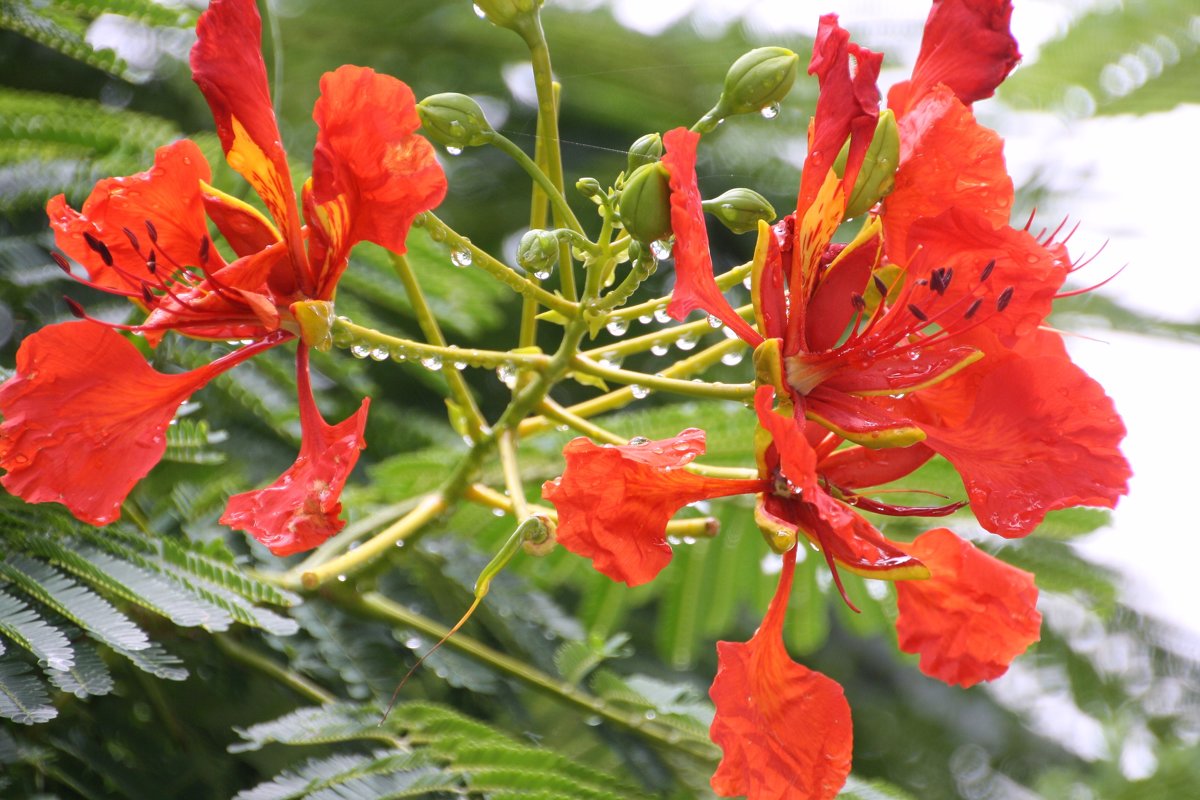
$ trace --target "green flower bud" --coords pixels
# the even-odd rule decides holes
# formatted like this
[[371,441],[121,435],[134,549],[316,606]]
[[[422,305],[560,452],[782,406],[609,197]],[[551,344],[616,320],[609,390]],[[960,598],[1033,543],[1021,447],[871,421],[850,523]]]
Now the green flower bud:
[[746,188],[734,188],[715,198],[701,203],[705,212],[714,216],[727,228],[735,234],[757,231],[759,219],[769,223],[775,220],[776,212],[768,201],[761,194]]
[[467,147],[486,145],[491,141],[494,131],[477,102],[468,96],[456,93],[443,93],[427,97],[417,104],[417,111],[426,134],[433,140],[449,148],[454,148],[460,151]]
[[476,14],[498,26],[514,30],[518,30],[522,23],[539,10],[543,4],[544,0],[476,0],[474,4]]
[[519,265],[529,272],[534,273],[548,272],[557,263],[559,252],[559,241],[554,232],[540,229],[533,229],[528,231],[522,236],[518,246],[516,259]]
[[707,113],[694,127],[701,132],[711,132],[726,116],[762,111],[774,117],[777,105],[789,92],[798,74],[799,56],[789,49],[771,46],[753,49],[737,59],[727,73],[722,93],[716,106]]
[[652,242],[671,234],[669,174],[659,161],[638,167],[627,179],[619,195],[619,216],[626,229],[634,239],[645,242]]
[[590,199],[598,197],[603,194],[603,190],[598,180],[592,177],[585,177],[579,179],[576,183],[576,189],[585,197]]
[[[895,185],[895,176],[898,165],[900,144],[897,124],[893,112],[889,109],[880,114],[875,131],[847,203],[846,217],[851,218],[866,212],[892,191]],[[849,150],[849,141],[846,142],[834,163],[834,169],[839,176],[843,177]]]
[[631,173],[640,166],[660,160],[664,152],[661,136],[657,133],[649,133],[636,140],[630,148],[628,154],[627,173]]

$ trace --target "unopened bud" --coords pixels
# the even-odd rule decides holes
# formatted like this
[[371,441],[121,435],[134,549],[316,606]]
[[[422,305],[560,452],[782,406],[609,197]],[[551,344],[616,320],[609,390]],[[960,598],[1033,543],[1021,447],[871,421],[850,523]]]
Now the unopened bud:
[[661,137],[658,133],[651,133],[643,136],[635,141],[628,151],[627,173],[631,173],[639,167],[660,160],[664,153],[664,149]]
[[543,4],[544,0],[475,0],[474,6],[478,15],[496,25],[514,30],[518,30],[522,22],[538,11]]
[[[889,109],[880,114],[874,134],[848,200],[845,216],[851,218],[866,212],[892,191],[895,185],[895,176],[898,165],[900,141],[894,113]],[[850,144],[848,140],[835,161],[833,168],[840,177],[844,175]]]
[[468,96],[456,93],[443,93],[427,97],[417,104],[417,111],[426,134],[435,141],[447,147],[460,149],[488,144],[494,135],[494,130],[487,120],[482,109],[475,100]]
[[528,231],[522,236],[518,245],[516,258],[519,265],[527,271],[533,273],[549,271],[557,262],[559,251],[559,245],[558,238],[553,232],[541,229],[533,229]]
[[671,232],[669,174],[660,162],[639,166],[627,179],[619,195],[619,214],[624,227],[634,239],[644,242],[652,242],[668,236]]
[[592,177],[579,178],[575,185],[577,190],[585,197],[590,199],[598,197],[604,192],[598,180]]
[[704,201],[702,205],[705,212],[714,216],[727,228],[735,234],[741,234],[757,230],[759,221],[772,222],[776,217],[776,212],[766,198],[751,189],[743,188],[734,188],[713,199]]
[[717,104],[694,126],[702,132],[710,132],[727,116],[763,111],[774,107],[788,94],[798,74],[799,56],[789,49],[772,46],[753,49],[737,59],[727,72],[722,93]]

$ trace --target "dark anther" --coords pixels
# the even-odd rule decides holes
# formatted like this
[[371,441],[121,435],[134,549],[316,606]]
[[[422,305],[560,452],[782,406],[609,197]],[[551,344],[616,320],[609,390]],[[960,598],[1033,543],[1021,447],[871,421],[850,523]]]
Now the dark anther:
[[928,317],[925,312],[924,312],[914,304],[909,304],[908,309],[917,319],[923,322],[927,321]]
[[932,271],[929,282],[932,290],[940,295],[944,294],[946,287],[946,270],[943,268],[937,268]]
[[942,294],[950,287],[954,272],[953,268],[944,268],[942,278]]
[[982,297],[974,301],[969,307],[964,315],[964,319],[971,319],[979,309],[982,303]]
[[151,248],[146,262],[148,271],[152,274],[156,273],[157,267],[156,252]]
[[149,237],[152,242],[157,243],[158,239],[158,233],[154,224],[149,220],[145,220],[144,223]]
[[204,236],[201,241],[199,252],[199,260],[201,265],[207,265],[209,257],[210,243],[208,236]]
[[152,308],[157,305],[157,299],[150,289],[146,282],[142,282],[141,285],[142,298],[147,307]]
[[855,293],[851,293],[851,303],[856,310],[860,312],[865,310],[867,304],[865,299],[861,294]]
[[113,266],[113,258],[106,245],[100,240],[88,232],[84,232],[83,236],[87,245],[99,255],[106,266]]
[[885,282],[877,275],[873,275],[872,279],[875,287],[882,297],[886,298],[888,292],[888,288]]
[[983,282],[989,278],[996,264],[996,260],[992,259],[987,264],[981,274],[980,281]]
[[998,298],[996,304],[997,311],[1000,312],[1004,311],[1011,301],[1014,293],[1014,287],[1010,286],[1003,291]]
[[134,233],[127,227],[123,227],[122,230],[130,242],[135,251],[140,251],[140,246],[139,241]]
[[80,304],[69,297],[64,296],[63,298],[69,309],[71,314],[77,318],[82,319],[86,319],[86,313]]
[[71,267],[64,257],[58,253],[51,253],[51,257],[59,267],[62,270],[70,276],[72,273]]

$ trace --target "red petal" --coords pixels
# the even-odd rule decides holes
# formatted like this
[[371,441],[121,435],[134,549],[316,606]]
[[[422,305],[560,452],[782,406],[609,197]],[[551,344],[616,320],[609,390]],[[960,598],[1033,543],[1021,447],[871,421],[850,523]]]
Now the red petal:
[[715,281],[695,169],[696,149],[701,135],[678,127],[662,136],[666,152],[661,162],[669,173],[672,230],[676,239],[674,251],[676,281],[667,311],[672,318],[681,321],[693,310],[699,308],[717,317],[753,348],[763,341],[763,337],[739,316],[725,298]]
[[62,502],[80,520],[96,525],[106,525],[120,516],[120,506],[135,484],[160,460],[166,447],[165,432],[181,402],[219,373],[280,340],[244,348],[216,362],[190,372],[166,375],[152,369],[133,345],[110,328],[91,322],[71,322],[48,326],[24,339],[17,353],[16,375],[0,386],[0,412],[5,417],[0,429],[0,466],[8,471],[0,481],[9,491],[31,503]]
[[772,405],[775,392],[771,386],[758,386],[755,396],[755,408],[760,424],[771,437],[773,450],[765,454],[766,464],[777,460],[783,475],[796,491],[802,493],[806,499],[811,499],[813,493],[818,491],[816,471],[817,456],[806,438],[802,427],[790,416],[785,416],[772,412]]
[[[46,209],[58,248],[85,267],[91,280],[102,287],[140,292],[140,280],[156,285],[157,281],[147,268],[147,259],[152,250],[161,264],[196,265],[198,261],[201,243],[208,235],[199,182],[211,180],[209,167],[198,147],[188,139],[157,149],[154,168],[131,176],[104,179],[98,182],[78,213],[70,208],[61,194],[49,199]],[[85,239],[85,234],[92,236],[106,247],[114,265],[108,266],[100,254]],[[128,229],[138,241],[140,254],[123,229]],[[157,235],[157,242],[151,242],[148,221]],[[211,258],[220,258],[212,249]]]
[[312,113],[319,129],[314,154],[311,197],[306,197],[306,215],[313,228],[311,255],[317,275],[316,298],[328,298],[346,262],[350,247],[358,241],[369,240],[402,255],[405,251],[405,239],[414,216],[438,205],[446,193],[446,179],[429,142],[414,133],[420,126],[411,89],[401,81],[361,67],[344,66],[321,77],[321,94]]
[[899,122],[901,150],[894,191],[885,200],[883,219],[888,252],[894,263],[907,263],[910,251],[907,239],[910,226],[921,217],[935,217],[951,208],[976,211],[994,227],[1008,224],[1013,200],[1013,185],[1005,164],[1002,139],[993,131],[979,124],[972,113],[945,87],[938,87],[921,101]]
[[861,446],[853,446],[836,451],[820,461],[819,468],[821,475],[834,485],[844,489],[853,489],[883,485],[899,479],[913,472],[933,457],[934,452],[922,444],[916,444],[903,448],[873,449]]
[[297,377],[301,424],[303,437],[300,452],[295,462],[270,486],[231,497],[220,522],[233,528],[246,531],[269,548],[274,555],[281,557],[313,549],[340,530],[346,524],[339,517],[341,511],[340,494],[365,445],[363,436],[370,398],[365,398],[357,411],[341,423],[330,425],[324,420],[316,406],[311,387],[308,365],[308,348],[300,345],[297,354]]
[[794,571],[795,550],[786,555],[778,589],[761,627],[747,643],[718,642],[718,672],[709,692],[717,711],[709,732],[712,739],[723,750],[723,758],[711,781],[713,790],[720,796],[745,796],[753,800],[786,800],[793,798],[828,800],[836,796],[850,772],[853,735],[850,708],[838,683],[791,660],[783,644],[781,631]]
[[258,209],[241,200],[205,184],[202,188],[202,197],[206,212],[238,257],[248,257],[279,241],[279,233]]
[[302,288],[311,278],[306,273],[307,264],[300,235],[301,229],[294,188],[270,98],[266,71],[261,52],[261,20],[254,0],[213,0],[197,23],[197,41],[192,50],[190,61],[194,80],[209,103],[228,164],[249,181],[275,219],[286,241]]
[[[826,257],[832,262],[825,268],[809,302],[806,314],[806,346],[811,353],[833,348],[845,333],[849,323],[857,312],[853,302],[854,295],[863,293],[879,256],[880,238],[873,237],[848,251],[841,244],[827,249]],[[834,247],[839,248],[836,253],[829,253]]]
[[611,578],[633,586],[652,580],[671,560],[672,550],[665,540],[665,526],[673,514],[682,506],[700,500],[764,490],[765,480],[726,480],[702,477],[680,469],[704,451],[704,431],[689,428],[676,437],[622,446],[598,446],[583,437],[576,437],[563,448],[567,466],[562,476],[543,484],[543,497],[554,504],[558,511],[557,541],[570,551],[593,560],[596,569]]
[[940,83],[948,85],[962,102],[969,104],[991,96],[1021,58],[1016,42],[1009,29],[1012,8],[1010,0],[935,0],[926,22],[922,43],[911,81],[899,83],[889,91],[889,106],[900,116]]
[[1036,610],[1037,591],[1033,575],[989,556],[945,529],[934,529],[922,535],[905,548],[923,561],[933,574],[929,580],[897,582],[899,647],[907,653],[919,653],[921,672],[950,684],[966,687],[1003,675],[1012,660],[1040,638],[1041,614]]
[[[1113,507],[1118,497],[1126,493],[1130,469],[1118,448],[1126,429],[1101,387],[1068,359],[1050,356],[1027,358],[1012,356],[986,359],[971,370],[985,370],[983,377],[965,376],[963,386],[974,393],[970,415],[957,427],[920,423],[927,436],[925,444],[946,457],[962,475],[974,513],[985,529],[1007,536],[1024,536],[1040,523],[1048,511],[1081,505]],[[945,394],[955,387],[946,385]]]

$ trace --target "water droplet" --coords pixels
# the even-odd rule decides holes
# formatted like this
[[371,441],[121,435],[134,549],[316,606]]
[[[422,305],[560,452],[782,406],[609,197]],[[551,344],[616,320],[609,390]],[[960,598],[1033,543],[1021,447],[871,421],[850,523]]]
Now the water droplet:
[[651,353],[656,356],[664,356],[669,350],[668,344],[656,341],[650,348]]
[[507,387],[511,388],[515,385],[516,377],[516,370],[514,365],[510,363],[503,363],[497,367],[496,372],[497,378]]
[[421,359],[421,365],[432,371],[436,371],[441,369],[444,363],[439,355],[432,355]]
[[649,721],[654,721],[657,717],[657,713],[652,710],[647,710],[644,714],[645,719]]
[[710,314],[707,317],[708,325],[714,329],[720,329],[724,324],[721,319],[714,315]]
[[445,149],[447,153],[452,156],[458,156],[463,152],[463,148],[457,146],[451,145],[447,145]]
[[738,334],[731,328],[727,327],[722,330],[724,336],[728,339],[736,339],[740,338]]
[[456,266],[462,268],[470,266],[473,261],[473,256],[469,248],[465,246],[452,248],[450,255],[451,263]]
[[675,345],[678,349],[685,351],[690,351],[696,347],[698,340],[695,336],[688,334],[676,338]]
[[590,727],[596,727],[602,724],[602,718],[597,715],[588,716],[585,720],[585,724]]
[[568,425],[564,424],[560,424],[555,427],[556,432],[564,433],[568,432],[570,429]]
[[651,440],[649,438],[641,436],[637,436],[630,439],[628,444],[632,446],[644,446],[650,443]]
[[547,265],[533,272],[534,277],[540,280],[546,280],[553,274],[554,266],[552,265]]
[[656,240],[649,245],[655,258],[660,261],[671,258],[672,249],[671,244],[666,240]]
[[357,343],[351,346],[350,351],[353,356],[360,359],[365,358],[371,353],[371,349],[367,344]]
[[504,517],[506,512],[500,508],[493,508],[491,511],[492,515],[496,517]]
[[632,394],[635,399],[644,399],[650,394],[651,390],[647,387],[635,384],[631,386],[631,390]]
[[644,325],[649,324],[654,321],[653,314],[647,314],[638,316],[638,322]]
[[456,370],[461,371],[465,370],[468,365],[465,361],[457,360],[452,363],[452,365]]
[[629,327],[628,320],[619,317],[615,317],[606,324],[606,329],[612,336],[621,336],[627,332]]
[[446,237],[446,232],[444,228],[436,225],[430,232],[430,236],[433,241],[439,243],[445,241]]
[[760,109],[760,113],[763,118],[768,120],[775,119],[780,113],[781,108],[779,103],[773,103]]
[[695,537],[685,536],[682,540],[683,545],[694,545],[697,541]]
[[744,358],[744,352],[740,350],[726,353],[720,358],[722,363],[729,366],[734,366],[741,363]]
[[411,650],[415,650],[421,646],[422,642],[420,638],[416,637],[410,637],[404,641],[404,646]]
[[655,320],[661,324],[666,324],[672,321],[672,319],[668,314],[665,305],[657,307],[653,314]]
[[341,582],[345,582],[347,580],[347,576],[344,574],[341,574],[337,575],[337,581]]
[[391,350],[390,355],[392,360],[398,362],[405,362],[408,358],[408,353],[406,349],[398,347]]
[[477,4],[473,4],[473,10],[476,16],[481,19],[486,19],[486,11]]
[[371,350],[370,355],[373,360],[380,361],[388,359],[390,353],[387,347],[380,346]]
[[405,544],[404,540],[398,540],[394,545],[398,548],[402,548],[406,545]]
[[619,368],[624,360],[621,354],[616,351],[607,351],[600,356],[599,363],[603,366],[611,368]]

